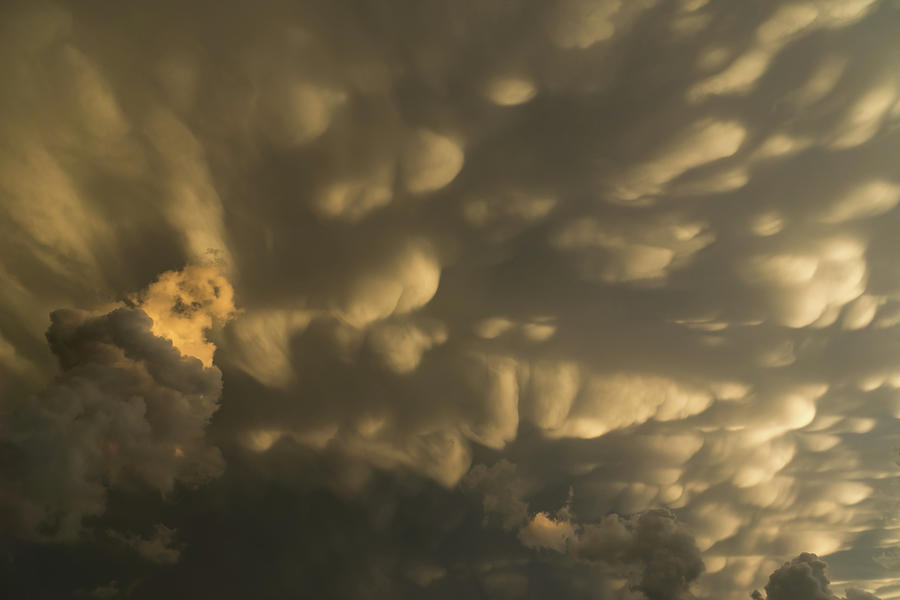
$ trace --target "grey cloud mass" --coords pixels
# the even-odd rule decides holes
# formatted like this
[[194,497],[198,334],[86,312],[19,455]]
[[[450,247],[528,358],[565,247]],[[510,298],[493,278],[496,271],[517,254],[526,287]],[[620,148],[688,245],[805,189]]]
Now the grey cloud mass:
[[771,600],[900,598],[897,449],[900,445],[900,236],[900,81],[897,0],[314,0],[212,1],[10,0],[0,4],[0,494],[0,576],[11,598],[587,598],[607,600],[738,600],[751,594]]
[[[775,571],[770,577],[765,587],[766,593],[765,600],[793,599],[798,600],[842,600],[832,593],[829,586],[830,582],[826,574],[827,564],[814,554],[802,553]],[[873,594],[854,588],[848,588],[846,600],[879,600]],[[762,600],[763,596],[756,590],[751,596],[756,600]]]
[[137,482],[164,493],[170,493],[177,481],[194,485],[222,473],[222,454],[204,440],[203,430],[216,408],[222,384],[221,372],[215,368],[204,369],[198,359],[180,355],[171,342],[151,333],[152,321],[142,310],[121,308],[96,318],[70,309],[52,312],[47,338],[60,363],[62,374],[37,397],[26,400],[4,424],[2,442],[8,474],[3,478],[4,504],[10,504],[16,525],[26,526],[28,535],[70,538],[79,533],[82,517],[103,513],[107,488]]

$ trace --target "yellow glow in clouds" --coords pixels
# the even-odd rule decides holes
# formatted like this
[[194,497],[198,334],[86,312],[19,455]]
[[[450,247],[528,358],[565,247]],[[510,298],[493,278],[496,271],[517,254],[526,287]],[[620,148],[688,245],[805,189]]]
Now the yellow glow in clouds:
[[133,300],[153,321],[152,332],[156,335],[170,340],[182,355],[198,358],[207,367],[211,367],[216,346],[206,339],[205,332],[215,324],[221,324],[235,317],[234,290],[227,280],[214,266],[189,266],[180,271],[167,271]]

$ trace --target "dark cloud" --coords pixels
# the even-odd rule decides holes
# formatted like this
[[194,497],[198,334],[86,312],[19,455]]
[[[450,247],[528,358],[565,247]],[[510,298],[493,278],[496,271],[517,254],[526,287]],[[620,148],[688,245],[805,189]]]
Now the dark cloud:
[[115,598],[120,596],[120,590],[116,581],[112,580],[106,584],[96,587],[86,594],[83,595],[90,598]]
[[539,512],[519,533],[519,537],[525,546],[539,549],[544,548],[566,553],[577,560],[586,561],[605,571],[610,577],[627,579],[627,589],[640,593],[649,600],[675,600],[693,598],[689,588],[704,570],[704,564],[692,535],[670,512],[662,510],[649,511],[626,519],[613,514],[597,523],[579,523],[573,520],[570,507],[566,507],[553,518]]
[[6,462],[4,503],[17,519],[10,526],[24,526],[32,535],[73,538],[78,532],[83,517],[103,513],[108,487],[144,485],[165,494],[172,491],[176,483],[198,484],[218,475],[224,468],[219,450],[205,442],[203,430],[217,408],[222,382],[219,369],[205,368],[198,359],[181,355],[171,342],[151,333],[153,322],[141,309],[119,308],[99,317],[75,310],[54,311],[46,337],[63,371],[50,387],[20,406],[3,429],[3,445]]
[[483,496],[483,508],[486,519],[495,514],[499,517],[502,527],[508,531],[524,524],[528,517],[528,504],[524,499],[529,488],[517,475],[517,466],[506,459],[502,459],[490,467],[480,463],[471,468],[461,483],[462,489],[471,489]]
[[793,559],[772,574],[766,587],[767,598],[774,600],[790,598],[817,600],[829,600],[835,598],[829,588],[829,581],[826,575],[826,563],[813,554],[804,553]]
[[156,524],[152,533],[146,538],[132,533],[124,534],[111,530],[106,533],[113,539],[136,551],[141,557],[158,564],[172,564],[178,562],[181,552],[175,540],[177,532],[161,524]]
[[[765,588],[767,600],[842,600],[831,591],[829,579],[827,575],[827,564],[814,554],[802,553],[788,562],[771,574]],[[878,600],[876,596],[865,591],[848,587],[846,600]],[[762,595],[756,590],[752,596],[757,599],[762,600]]]
[[[626,533],[624,545],[614,525],[585,524],[593,532],[584,542],[584,553],[563,554],[524,547],[514,534],[483,523],[485,511],[478,497],[462,490],[448,491],[426,479],[374,474],[361,494],[348,497],[326,490],[322,484],[342,460],[335,454],[326,462],[289,442],[282,442],[262,459],[253,455],[228,456],[228,467],[223,476],[198,489],[178,491],[168,501],[143,493],[112,491],[107,512],[93,523],[100,527],[139,529],[143,534],[101,536],[83,541],[78,559],[69,554],[69,547],[20,544],[0,575],[11,575],[12,593],[19,593],[26,573],[51,567],[65,576],[44,582],[31,581],[31,598],[50,598],[68,594],[66,584],[85,590],[107,587],[113,576],[120,591],[132,598],[189,598],[203,592],[222,598],[262,597],[275,598],[290,594],[337,598],[453,598],[464,594],[490,598],[540,598],[552,594],[565,599],[685,598],[683,576],[694,576],[677,565],[693,560],[690,550],[684,559],[670,553],[688,549],[678,541],[684,530],[669,514],[650,514],[615,520]],[[155,566],[136,552],[122,552],[123,539],[138,544],[169,533],[175,527],[178,540],[188,540],[177,562]],[[166,532],[151,524],[154,517],[172,524]]]
[[692,597],[688,588],[699,576],[704,568],[700,553],[689,531],[682,525],[677,523],[672,515],[659,511],[652,511],[640,516],[634,526],[634,538],[632,555],[641,558],[645,565],[636,589],[644,593],[649,600],[677,600]]

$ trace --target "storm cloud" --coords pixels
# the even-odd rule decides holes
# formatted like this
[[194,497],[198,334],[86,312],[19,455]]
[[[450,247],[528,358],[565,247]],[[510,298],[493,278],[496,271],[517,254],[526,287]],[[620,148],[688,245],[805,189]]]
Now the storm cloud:
[[[141,308],[120,307],[100,316],[68,309],[53,311],[46,338],[63,371],[48,388],[21,404],[5,423],[1,440],[8,476],[3,478],[4,500],[18,516],[11,525],[25,525],[27,535],[69,538],[78,535],[82,518],[103,513],[108,488],[138,482],[165,494],[171,492],[177,482],[193,486],[220,474],[223,467],[221,453],[204,439],[204,428],[217,408],[222,386],[222,373],[213,366],[204,367],[199,358],[181,351],[198,351],[190,345],[190,330],[202,331],[204,322],[195,322],[207,307],[189,294],[177,295],[177,289],[190,290],[183,279],[171,286],[176,293],[168,298],[177,313],[167,319],[156,312],[154,304],[165,291],[166,284],[183,274],[166,274],[156,282],[142,302],[156,317],[156,322]],[[175,321],[180,348],[152,331]],[[218,302],[224,288],[211,299]],[[211,285],[215,278],[200,283]]]
[[[813,554],[803,553],[786,563],[771,575],[765,587],[766,593],[766,600],[792,599],[803,600],[842,600],[831,592],[828,578],[826,572],[827,567],[826,563]],[[878,600],[876,596],[864,591],[854,588],[848,588],[846,600]],[[752,595],[753,599],[760,600],[764,598],[756,590]]]
[[900,149],[899,4],[891,0],[602,0],[138,2],[5,2],[0,10],[0,365],[0,573],[19,597],[599,598],[613,600],[737,599],[763,588],[768,598],[898,598],[897,559],[900,273],[897,267],[900,183],[894,157]]

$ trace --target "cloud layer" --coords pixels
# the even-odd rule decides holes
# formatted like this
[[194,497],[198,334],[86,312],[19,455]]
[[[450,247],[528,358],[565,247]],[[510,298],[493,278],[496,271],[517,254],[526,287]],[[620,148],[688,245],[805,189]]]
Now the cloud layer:
[[[0,13],[0,297],[0,497],[9,571],[20,593],[37,597],[317,596],[322,597],[560,597],[635,600],[742,597],[764,586],[769,597],[866,598],[856,587],[895,599],[897,464],[900,298],[896,261],[900,84],[896,73],[898,4],[889,0],[808,0],[744,3],[725,0],[392,1],[269,1],[256,3],[9,2]],[[64,566],[59,583],[40,582],[28,573],[43,561]],[[46,542],[62,539],[82,546],[81,560]],[[819,558],[824,556],[836,578],[832,592]],[[213,564],[232,572],[216,581]]]

